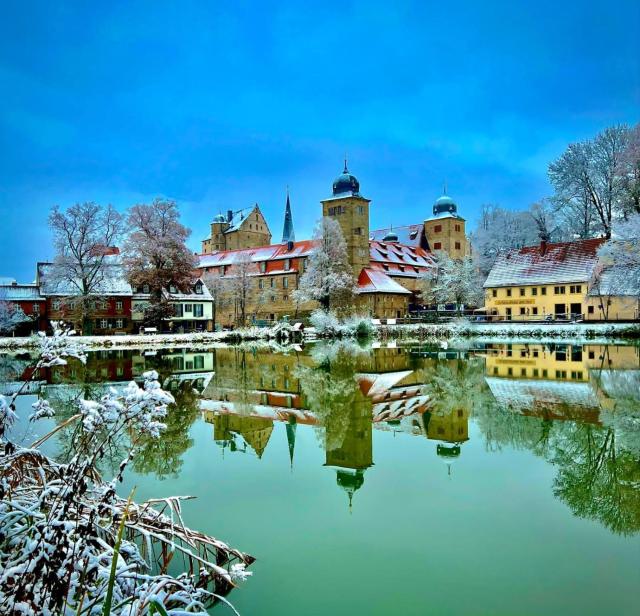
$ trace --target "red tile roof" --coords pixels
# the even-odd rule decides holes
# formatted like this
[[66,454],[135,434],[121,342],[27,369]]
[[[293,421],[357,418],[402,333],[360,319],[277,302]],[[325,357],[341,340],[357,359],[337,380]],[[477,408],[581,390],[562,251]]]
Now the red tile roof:
[[597,251],[606,240],[599,238],[571,242],[548,244],[544,250],[541,245],[527,247],[500,255],[491,270],[484,284],[484,288],[495,287],[540,284],[583,282],[590,280],[593,274],[598,260]]

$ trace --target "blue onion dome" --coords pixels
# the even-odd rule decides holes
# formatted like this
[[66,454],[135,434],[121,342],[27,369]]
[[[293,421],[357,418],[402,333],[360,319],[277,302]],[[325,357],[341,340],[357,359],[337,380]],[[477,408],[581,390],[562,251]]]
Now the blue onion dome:
[[392,230],[390,230],[383,238],[383,242],[398,242],[398,235]]
[[446,194],[444,194],[439,198],[437,199],[433,207],[433,214],[436,216],[440,214],[448,214],[446,213],[455,214],[457,211],[457,207],[453,199]]
[[219,213],[221,214],[216,215],[213,220],[214,223],[222,223],[226,222],[226,220],[223,214]]
[[346,159],[345,162],[345,166],[342,174],[337,177],[333,183],[333,196],[347,193],[358,194],[360,186],[356,177],[348,172]]

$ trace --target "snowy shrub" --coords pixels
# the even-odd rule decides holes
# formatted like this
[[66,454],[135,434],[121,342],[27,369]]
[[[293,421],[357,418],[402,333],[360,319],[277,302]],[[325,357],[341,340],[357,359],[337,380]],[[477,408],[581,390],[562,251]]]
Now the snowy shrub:
[[317,309],[312,312],[309,318],[311,325],[315,328],[316,332],[319,336],[333,336],[338,334],[340,330],[340,324],[338,318],[333,312]]
[[[220,596],[251,574],[244,569],[254,559],[210,537],[184,527],[180,504],[186,497],[155,499],[139,504],[119,498],[115,488],[135,454],[140,437],[158,438],[165,426],[162,421],[174,397],[160,388],[157,372],[144,373],[142,387],[133,381],[121,392],[111,389],[98,401],[78,400],[76,412],[64,425],[76,425],[72,437],[72,457],[65,465],[45,456],[39,448],[60,426],[27,449],[7,439],[15,413],[15,402],[22,389],[8,398],[0,397],[0,614],[72,615],[107,614],[121,615],[207,613],[207,606],[217,599],[228,602]],[[52,338],[41,338],[41,354],[34,368],[62,365],[71,356],[84,361],[83,351],[65,331]],[[132,442],[114,477],[107,482],[100,477],[96,466],[114,442],[125,432]],[[43,400],[34,404],[31,420],[54,415],[54,409]],[[188,570],[176,576],[168,575],[167,569],[176,551]]]
[[343,322],[340,329],[343,334],[352,337],[365,338],[373,336],[374,332],[374,326],[372,325],[371,318],[367,316],[358,315],[354,315],[346,318]]

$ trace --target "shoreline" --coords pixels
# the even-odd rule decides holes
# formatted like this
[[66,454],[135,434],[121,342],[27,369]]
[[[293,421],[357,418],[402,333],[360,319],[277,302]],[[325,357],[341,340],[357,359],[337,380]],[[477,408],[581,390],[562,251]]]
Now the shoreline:
[[[604,323],[590,324],[499,324],[450,323],[446,324],[375,325],[371,339],[375,341],[393,340],[408,343],[423,343],[473,339],[479,339],[483,341],[505,340],[538,342],[564,340],[583,343],[628,343],[640,339],[640,324],[635,323],[619,324]],[[226,346],[250,342],[265,342],[276,341],[286,328],[273,329],[252,327],[238,330],[206,333],[100,336],[78,336],[73,338],[90,350],[149,348],[181,348]],[[38,347],[38,336],[0,338],[0,352],[28,352]],[[306,328],[304,342],[325,341],[353,338],[347,335],[323,335],[312,328]],[[289,343],[296,344],[289,335]]]

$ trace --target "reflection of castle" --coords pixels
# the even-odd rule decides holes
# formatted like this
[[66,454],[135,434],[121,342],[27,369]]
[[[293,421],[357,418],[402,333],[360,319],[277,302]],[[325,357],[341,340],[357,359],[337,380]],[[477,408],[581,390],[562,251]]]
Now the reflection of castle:
[[584,421],[597,422],[600,408],[609,404],[607,391],[602,382],[601,374],[622,371],[637,370],[640,366],[640,353],[638,347],[626,346],[555,344],[491,344],[486,346],[486,381],[497,401],[504,406],[525,414],[540,415],[555,419],[580,419]]
[[[354,494],[364,483],[366,469],[373,465],[373,428],[422,436],[438,442],[437,453],[439,457],[450,458],[460,454],[460,445],[468,439],[468,422],[471,408],[463,404],[447,410],[423,391],[430,371],[438,366],[450,366],[453,375],[461,357],[454,352],[448,359],[436,356],[420,359],[420,369],[416,369],[416,358],[398,348],[381,348],[353,356],[355,376],[345,375],[346,388],[354,387],[354,397],[332,403],[338,406],[323,409],[323,420],[311,409],[300,373],[314,366],[313,357],[302,353],[278,354],[255,352],[235,348],[215,349],[215,375],[205,391],[201,404],[206,422],[214,424],[214,439],[227,451],[248,451],[247,446],[261,457],[272,433],[274,421],[285,423],[290,456],[293,462],[296,424],[323,425],[325,429],[325,465],[335,468],[337,484],[348,493],[350,504]],[[331,378],[340,383],[339,371]]]

